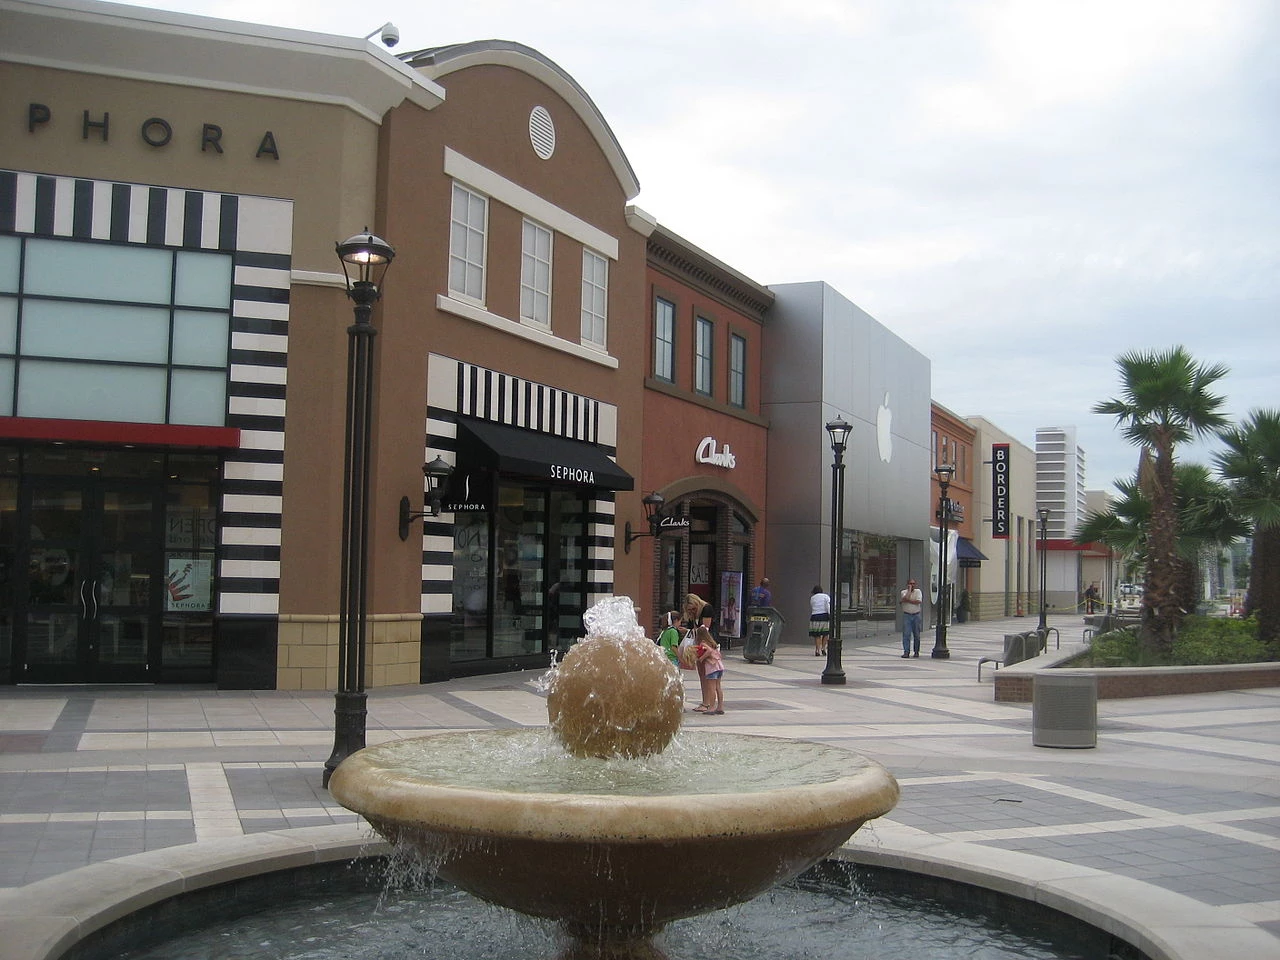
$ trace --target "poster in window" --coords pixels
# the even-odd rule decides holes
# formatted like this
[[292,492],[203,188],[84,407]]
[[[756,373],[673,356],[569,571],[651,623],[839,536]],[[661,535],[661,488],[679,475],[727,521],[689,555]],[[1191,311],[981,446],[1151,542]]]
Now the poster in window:
[[165,582],[165,612],[198,611],[209,611],[211,607],[212,561],[207,559],[168,558]]
[[727,571],[722,573],[720,594],[722,598],[721,619],[719,629],[721,637],[737,639],[741,636],[741,600],[743,592],[743,574],[739,571]]

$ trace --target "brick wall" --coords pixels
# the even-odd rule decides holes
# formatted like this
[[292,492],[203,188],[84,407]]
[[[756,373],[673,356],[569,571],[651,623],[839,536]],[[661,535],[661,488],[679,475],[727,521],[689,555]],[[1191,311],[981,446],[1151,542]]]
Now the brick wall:
[[[1098,699],[1119,699],[1173,695],[1280,686],[1280,663],[1187,667],[1109,668],[1090,669],[1066,668],[1074,675],[1092,674],[1098,677]],[[994,679],[995,702],[1032,702],[1036,671],[1020,671],[1009,669],[996,671]]]

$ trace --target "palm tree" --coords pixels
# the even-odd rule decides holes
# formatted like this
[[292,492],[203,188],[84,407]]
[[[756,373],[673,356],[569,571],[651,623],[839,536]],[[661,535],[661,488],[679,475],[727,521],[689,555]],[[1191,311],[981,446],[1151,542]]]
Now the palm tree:
[[1116,358],[1122,386],[1121,396],[1094,405],[1094,413],[1114,415],[1126,439],[1141,448],[1138,483],[1152,507],[1146,534],[1147,571],[1140,638],[1155,654],[1169,653],[1184,612],[1176,597],[1178,520],[1174,480],[1174,454],[1176,445],[1225,427],[1228,423],[1219,411],[1225,399],[1209,389],[1229,371],[1222,364],[1204,365],[1196,362],[1181,345],[1162,351],[1132,351]]
[[1215,464],[1222,476],[1230,485],[1236,510],[1253,522],[1253,540],[1250,561],[1250,577],[1245,610],[1246,614],[1256,613],[1259,624],[1259,639],[1274,648],[1280,645],[1280,410],[1254,410],[1243,424],[1222,431],[1219,435],[1227,449],[1214,455]]
[[[1175,592],[1179,606],[1184,612],[1193,609],[1199,592],[1199,561],[1203,553],[1212,548],[1227,546],[1248,533],[1248,524],[1234,512],[1230,491],[1226,484],[1213,478],[1207,468],[1198,464],[1176,464],[1174,474],[1178,522],[1177,559],[1175,566]],[[1152,506],[1136,480],[1114,482],[1119,496],[1113,499],[1106,510],[1090,512],[1077,529],[1074,539],[1077,544],[1099,543],[1144,565]]]

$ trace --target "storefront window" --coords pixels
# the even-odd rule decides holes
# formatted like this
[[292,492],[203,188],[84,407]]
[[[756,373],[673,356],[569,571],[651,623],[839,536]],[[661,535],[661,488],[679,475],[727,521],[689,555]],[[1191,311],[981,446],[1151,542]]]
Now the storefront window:
[[460,512],[455,526],[453,619],[450,656],[453,662],[534,657],[565,649],[582,637],[587,588],[588,501],[575,491],[550,487],[501,484],[494,512]]
[[489,589],[489,513],[458,513],[454,529],[453,574],[453,621],[450,646],[450,659],[454,662],[483,659],[487,653]]
[[[213,632],[215,551],[217,539],[215,494],[208,484],[180,483],[166,487],[164,519],[165,554],[162,639],[162,656],[166,670],[201,668],[211,668],[213,660]],[[175,458],[173,479],[201,480],[202,466],[198,461],[187,461],[182,475]]]
[[221,426],[225,421],[232,272],[231,255],[45,238],[0,238],[0,415],[13,416]]
[[545,562],[546,504],[545,493],[537,489],[502,485],[500,489],[497,517],[495,597],[494,602],[493,656],[499,658],[532,654],[541,651],[543,645],[546,591]]
[[854,531],[844,530],[842,537],[840,569],[841,577],[840,589],[842,621],[858,620],[893,621],[896,612],[898,542],[896,538]]

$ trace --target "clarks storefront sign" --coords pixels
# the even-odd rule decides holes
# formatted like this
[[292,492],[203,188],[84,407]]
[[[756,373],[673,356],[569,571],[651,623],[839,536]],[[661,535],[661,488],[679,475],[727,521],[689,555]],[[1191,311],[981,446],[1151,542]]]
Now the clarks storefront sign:
[[[176,134],[174,123],[164,117],[152,116],[141,121],[135,132],[145,144],[158,149],[168,147],[177,136],[179,144],[188,143],[202,153],[223,154],[226,147],[245,152],[253,150],[255,159],[280,160],[279,146],[271,130],[245,138],[239,134],[224,136],[223,126],[208,121],[198,124],[179,121]],[[110,111],[95,112],[85,108],[77,119],[81,139],[109,143],[113,128]],[[39,134],[54,120],[54,111],[43,103],[31,102],[28,107],[28,134]],[[122,128],[127,135],[132,126],[131,122],[117,119],[114,124],[117,134]]]
[[717,451],[714,437],[709,436],[702,439],[697,449],[695,457],[697,462],[722,467],[726,469],[733,469],[736,465],[736,459],[730,448],[728,442],[724,444],[722,450]]

